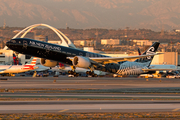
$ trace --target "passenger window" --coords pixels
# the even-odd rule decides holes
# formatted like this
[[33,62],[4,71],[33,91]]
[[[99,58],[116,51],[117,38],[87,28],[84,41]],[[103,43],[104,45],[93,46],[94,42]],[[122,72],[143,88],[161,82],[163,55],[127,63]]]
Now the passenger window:
[[86,53],[86,57],[89,57],[89,53]]

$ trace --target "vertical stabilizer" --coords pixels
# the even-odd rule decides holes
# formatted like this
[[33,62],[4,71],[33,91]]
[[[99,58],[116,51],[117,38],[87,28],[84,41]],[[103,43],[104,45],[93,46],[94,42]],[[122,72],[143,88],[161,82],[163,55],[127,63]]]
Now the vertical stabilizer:
[[26,65],[30,65],[35,66],[36,65],[37,57],[31,57],[31,58],[27,64],[26,62]]
[[[158,48],[160,43],[158,42],[154,42],[156,43],[152,43],[154,44],[148,48],[142,55],[146,55],[151,54],[157,53],[156,52]],[[147,67],[148,66],[150,65],[152,61],[154,56],[148,56],[150,57],[142,58],[135,60],[135,62],[147,63]],[[139,53],[140,53],[140,52],[139,51]]]
[[14,65],[17,65],[17,59],[15,54],[13,52],[13,59]]

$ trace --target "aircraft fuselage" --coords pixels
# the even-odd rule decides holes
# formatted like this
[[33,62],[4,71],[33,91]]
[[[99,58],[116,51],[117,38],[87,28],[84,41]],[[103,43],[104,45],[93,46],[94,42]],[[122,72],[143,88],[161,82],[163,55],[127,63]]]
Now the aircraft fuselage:
[[[54,44],[44,42],[30,39],[26,38],[15,38],[17,39],[13,39],[5,44],[11,49],[15,51],[20,53],[38,57],[60,62],[65,64],[72,65],[72,61],[66,57],[84,56],[82,57],[110,57],[108,56],[107,56],[99,54],[81,50],[67,47],[62,46]],[[116,73],[123,75],[135,75],[143,73],[143,71],[141,70],[144,66],[144,64],[142,63],[136,62],[132,62],[124,61],[126,62],[118,63],[110,63],[100,67],[97,67],[94,69],[103,71],[105,72]]]

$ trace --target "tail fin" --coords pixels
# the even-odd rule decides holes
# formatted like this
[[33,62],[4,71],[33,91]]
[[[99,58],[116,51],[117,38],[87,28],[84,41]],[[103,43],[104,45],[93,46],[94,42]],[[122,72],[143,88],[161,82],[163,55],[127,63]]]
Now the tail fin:
[[36,65],[37,57],[31,57],[31,58],[27,64],[26,62],[26,65],[30,65],[35,66]]
[[[157,53],[156,52],[158,48],[160,43],[158,42],[154,42],[156,43],[152,43],[154,44],[148,48],[142,55],[146,55],[151,54]],[[147,67],[148,66],[150,65],[152,61],[154,56],[150,56],[146,58],[141,58],[134,61],[137,62],[147,63]]]
[[19,59],[13,52],[13,59],[14,65],[22,65],[19,61]]
[[13,52],[13,59],[14,65],[17,65],[17,59],[15,54]]
[[65,69],[65,65],[61,63],[59,63],[59,69]]
[[141,52],[139,48],[138,49],[138,54],[141,55]]

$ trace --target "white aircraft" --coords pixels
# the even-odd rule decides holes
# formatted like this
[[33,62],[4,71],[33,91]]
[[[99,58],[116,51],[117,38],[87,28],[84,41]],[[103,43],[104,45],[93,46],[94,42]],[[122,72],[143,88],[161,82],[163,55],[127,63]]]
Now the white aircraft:
[[50,67],[48,67],[41,65],[36,65],[34,66],[38,69],[30,70],[31,71],[38,71],[36,72],[41,71],[45,71],[50,69]]
[[[40,64],[41,65],[35,65],[35,69],[36,68],[38,69],[29,70],[32,71],[44,71],[50,69],[49,67],[46,67]],[[14,65],[22,65],[19,61],[19,60],[15,54],[13,52],[13,59]]]
[[20,73],[25,72],[39,68],[35,66],[36,64],[36,59],[38,58],[35,57],[31,57],[30,61],[26,64],[24,65],[0,65],[0,74],[10,74],[10,75],[14,73]]
[[[178,70],[177,67],[178,66],[172,65],[168,65],[162,64],[164,65],[150,65],[148,69],[149,73],[151,71],[174,71]],[[141,52],[139,48],[138,47],[138,52],[140,56],[141,54]]]

